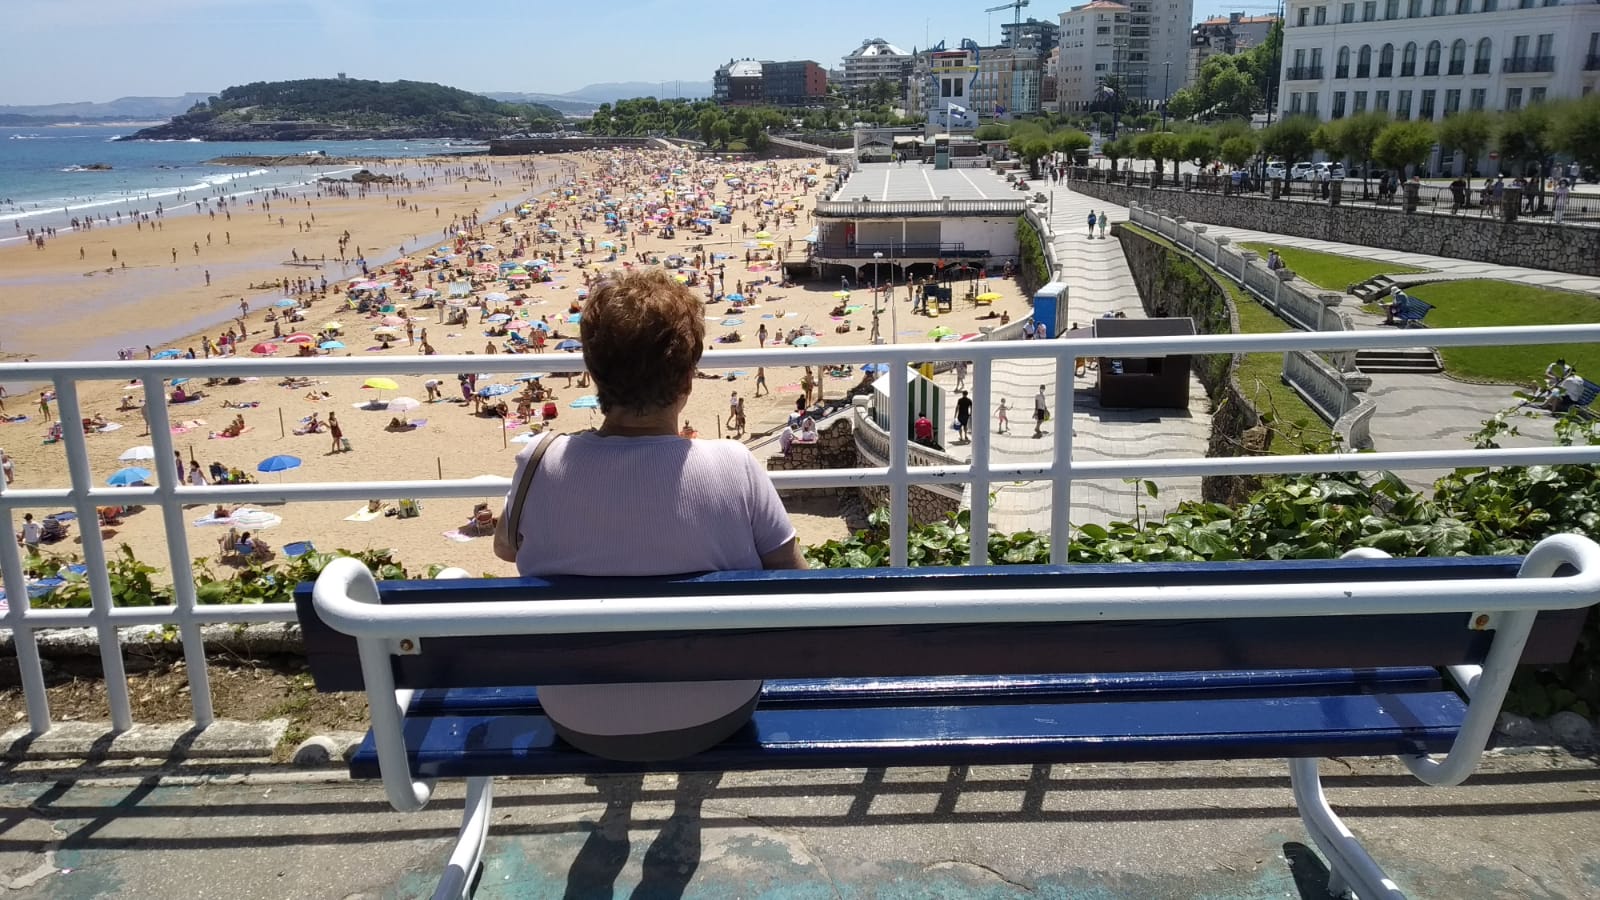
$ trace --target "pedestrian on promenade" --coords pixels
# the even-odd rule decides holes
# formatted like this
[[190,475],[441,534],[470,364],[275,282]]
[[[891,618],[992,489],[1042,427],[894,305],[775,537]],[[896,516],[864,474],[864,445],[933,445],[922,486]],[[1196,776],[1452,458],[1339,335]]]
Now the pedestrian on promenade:
[[961,391],[955,407],[958,440],[965,442],[971,442],[970,432],[973,404],[966,391]]
[[1049,419],[1049,413],[1044,384],[1040,386],[1034,400],[1034,419],[1035,425],[1034,438],[1043,437],[1042,424]]
[[996,410],[997,428],[997,433],[1003,434],[1007,432],[1009,426],[1008,411],[1008,406],[1006,400],[1002,397]]
[[1096,214],[1091,210],[1088,215],[1087,219],[1088,227],[1088,237],[1093,240],[1096,223]]
[[1102,210],[1099,215],[1099,220],[1098,224],[1099,230],[1099,237],[1104,240],[1107,236],[1107,230],[1109,222],[1109,217],[1107,212]]
[[964,360],[958,360],[955,365],[956,384],[955,387],[957,391],[963,391],[966,386],[966,381],[968,369],[968,363]]
[[1564,178],[1559,181],[1554,193],[1553,214],[1553,221],[1557,224],[1562,224],[1570,198],[1570,181]]

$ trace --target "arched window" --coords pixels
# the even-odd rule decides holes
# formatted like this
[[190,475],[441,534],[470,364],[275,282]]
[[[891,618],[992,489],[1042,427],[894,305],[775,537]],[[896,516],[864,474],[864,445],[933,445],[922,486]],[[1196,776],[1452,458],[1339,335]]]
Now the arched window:
[[1464,75],[1467,46],[1464,39],[1458,39],[1452,43],[1449,62],[1448,75]]
[[1372,51],[1370,46],[1363,45],[1358,52],[1356,77],[1366,78],[1371,76]]
[[1335,78],[1349,78],[1350,55],[1351,57],[1349,46],[1339,47],[1337,57]]
[[1473,75],[1489,74],[1491,70],[1492,54],[1492,39],[1484,36],[1477,44]]
[[1442,45],[1440,41],[1434,40],[1428,45],[1424,66],[1424,76],[1438,76],[1440,69],[1440,64],[1442,53]]
[[1471,0],[1457,0],[1455,10],[1457,14],[1467,14],[1471,12]]
[[1401,75],[1403,77],[1415,76],[1417,50],[1417,46],[1415,42],[1408,42],[1402,52]]
[[1385,44],[1381,49],[1379,54],[1378,77],[1389,77],[1393,75],[1394,58],[1395,52],[1392,44]]

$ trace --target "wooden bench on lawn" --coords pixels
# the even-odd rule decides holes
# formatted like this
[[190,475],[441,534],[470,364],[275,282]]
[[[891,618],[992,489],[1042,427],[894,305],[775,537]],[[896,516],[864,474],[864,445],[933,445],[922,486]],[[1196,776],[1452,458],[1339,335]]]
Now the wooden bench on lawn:
[[[463,825],[435,897],[469,896],[481,867],[495,777],[629,773],[1287,758],[1294,802],[1312,839],[1330,861],[1330,888],[1367,898],[1403,896],[1340,821],[1323,795],[1317,762],[1320,757],[1397,756],[1426,784],[1454,786],[1470,775],[1487,744],[1516,664],[1568,662],[1589,606],[1600,600],[1600,548],[1585,537],[1554,536],[1525,557],[1391,559],[1367,549],[1338,560],[1257,562],[734,572],[667,578],[522,578],[377,582],[356,559],[336,559],[295,595],[305,644],[318,690],[367,692],[373,727],[349,765],[353,777],[381,779],[391,805],[404,812],[424,807],[438,778],[467,780]],[[756,678],[767,683],[750,725],[725,742],[694,757],[656,764],[617,763],[576,751],[556,737],[531,684],[654,682]]]

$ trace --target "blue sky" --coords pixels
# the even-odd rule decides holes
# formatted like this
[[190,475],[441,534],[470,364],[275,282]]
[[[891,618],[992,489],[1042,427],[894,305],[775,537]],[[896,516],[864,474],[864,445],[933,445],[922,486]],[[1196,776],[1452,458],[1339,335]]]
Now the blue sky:
[[[784,4],[746,0],[614,0],[601,3],[494,0],[14,0],[5,4],[6,51],[0,55],[0,105],[106,100],[129,95],[167,96],[254,81],[329,76],[343,70],[353,77],[434,81],[471,90],[562,92],[604,81],[709,80],[714,67],[732,57],[810,58],[830,67],[865,38],[881,36],[908,50],[944,39],[953,43],[966,36],[988,44],[1009,13],[984,14],[1001,0],[817,0]],[[1076,3],[1034,0],[1024,14],[1049,18]],[[1241,7],[1241,3],[1195,0],[1196,18]],[[785,17],[784,10],[805,10],[804,17]]]

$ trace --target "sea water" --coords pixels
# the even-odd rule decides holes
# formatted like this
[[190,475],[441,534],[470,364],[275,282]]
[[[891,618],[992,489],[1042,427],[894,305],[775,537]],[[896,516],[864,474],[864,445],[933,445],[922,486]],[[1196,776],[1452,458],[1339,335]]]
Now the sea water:
[[[361,167],[331,162],[275,168],[211,165],[206,161],[224,156],[298,156],[320,151],[329,157],[408,158],[471,152],[473,144],[442,139],[272,142],[123,141],[115,139],[137,129],[127,126],[72,125],[0,128],[0,242],[20,241],[28,228],[51,227],[64,230],[73,218],[123,215],[123,220],[136,211],[153,214],[158,203],[170,214],[181,214],[195,202],[222,194],[243,197],[310,182],[322,177],[347,177]],[[86,169],[94,165],[111,166],[110,171]]]

